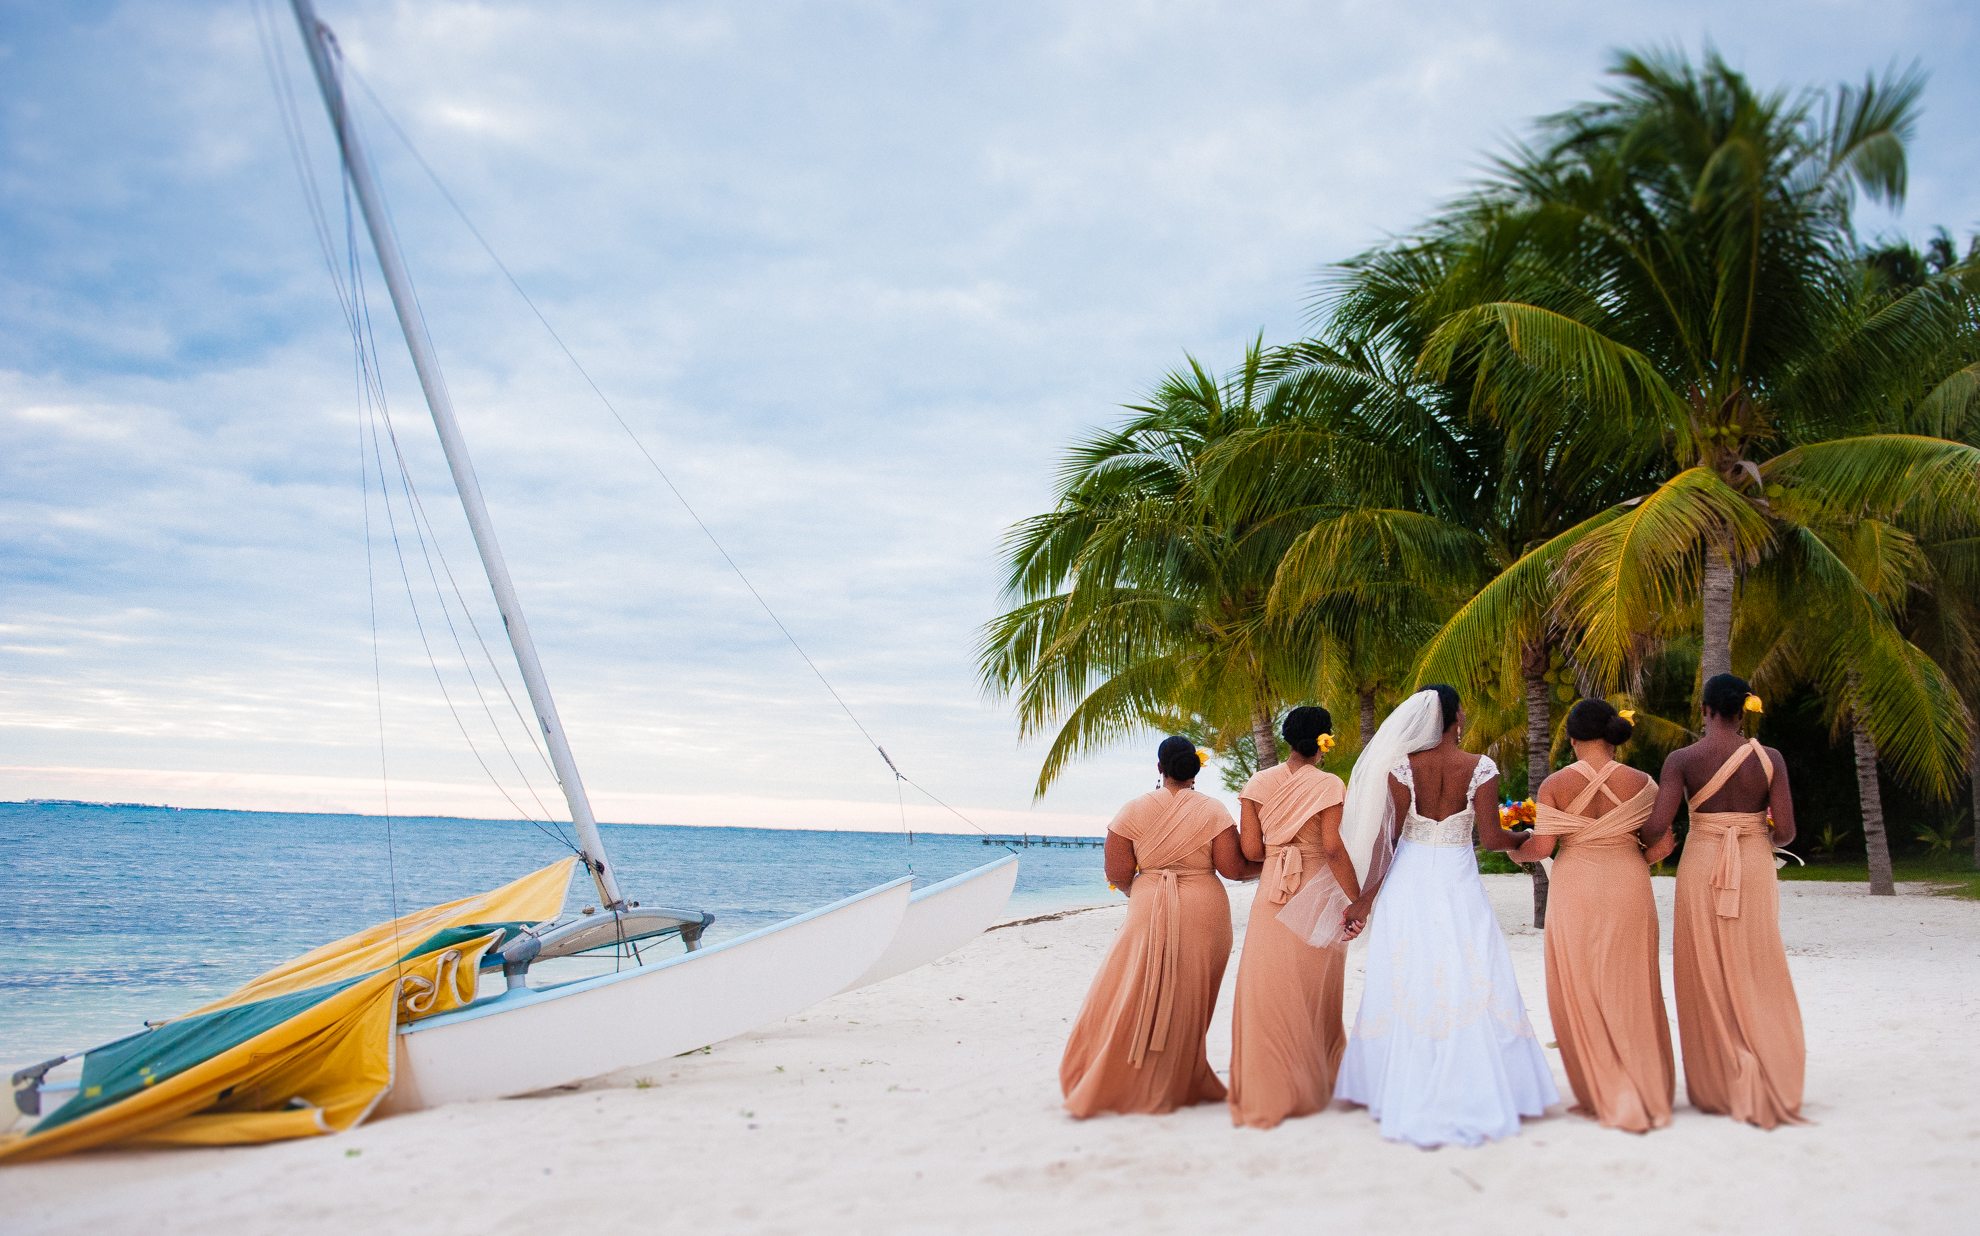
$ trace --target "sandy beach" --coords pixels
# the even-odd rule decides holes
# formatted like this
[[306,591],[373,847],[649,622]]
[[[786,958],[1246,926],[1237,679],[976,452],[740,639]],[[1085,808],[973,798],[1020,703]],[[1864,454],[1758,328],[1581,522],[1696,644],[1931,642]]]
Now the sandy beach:
[[[9,1232],[542,1232],[601,1226],[717,1233],[1112,1231],[1132,1222],[1139,1230],[1580,1231],[1956,1231],[1972,1226],[1970,1186],[1980,1168],[1980,1078],[1966,1060],[1980,1030],[1980,906],[1906,885],[1897,899],[1871,899],[1853,884],[1784,883],[1782,920],[1809,1035],[1808,1125],[1764,1132],[1688,1108],[1680,1085],[1674,1127],[1642,1138],[1606,1130],[1557,1108],[1512,1139],[1473,1150],[1423,1151],[1382,1141],[1365,1113],[1342,1107],[1265,1132],[1233,1128],[1221,1103],[1163,1116],[1074,1121],[1058,1109],[1057,1064],[1067,1025],[1125,910],[1114,906],[994,930],[949,959],[711,1048],[549,1096],[458,1106],[376,1122],[344,1136],[242,1149],[94,1154],[0,1170],[0,1226]],[[1531,900],[1525,876],[1486,876],[1537,1032],[1548,1041],[1540,933],[1525,926]],[[1209,1046],[1220,1071],[1228,1056],[1229,978]],[[1348,1009],[1359,1001],[1360,945],[1349,958]],[[1656,881],[1668,952],[1672,880]],[[1248,888],[1232,896],[1240,934],[1250,898]]]

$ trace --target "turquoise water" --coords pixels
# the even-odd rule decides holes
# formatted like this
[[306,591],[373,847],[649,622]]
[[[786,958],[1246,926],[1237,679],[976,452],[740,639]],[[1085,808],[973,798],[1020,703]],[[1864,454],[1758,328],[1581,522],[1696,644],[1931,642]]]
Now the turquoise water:
[[[433,818],[393,819],[365,816],[218,811],[103,805],[0,803],[0,1066],[14,1067],[110,1040],[214,998],[285,959],[394,916],[394,894],[400,912],[484,891],[557,860],[570,852],[526,822]],[[1004,855],[973,837],[920,835],[911,848],[900,835],[609,824],[600,826],[625,895],[653,906],[712,911],[710,942],[756,929],[906,873],[932,883]],[[1025,848],[1010,918],[1108,899],[1098,848]],[[579,872],[566,905],[572,910],[595,901],[592,886]]]

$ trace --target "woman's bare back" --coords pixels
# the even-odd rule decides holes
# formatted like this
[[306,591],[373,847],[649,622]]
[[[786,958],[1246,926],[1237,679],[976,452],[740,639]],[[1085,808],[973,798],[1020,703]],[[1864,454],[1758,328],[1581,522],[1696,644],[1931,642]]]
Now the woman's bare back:
[[[1708,812],[1752,812],[1766,810],[1771,796],[1770,778],[1760,758],[1749,755],[1710,799],[1698,803],[1697,810]],[[1723,765],[1746,744],[1742,741],[1727,741],[1715,735],[1671,754],[1671,759],[1678,762],[1687,799],[1695,795],[1707,785]],[[1769,749],[1763,749],[1764,758],[1779,761],[1778,754]]]
[[1468,787],[1481,757],[1452,746],[1441,746],[1408,756],[1415,793],[1415,810],[1424,817],[1433,820],[1446,819],[1463,811],[1470,802]]

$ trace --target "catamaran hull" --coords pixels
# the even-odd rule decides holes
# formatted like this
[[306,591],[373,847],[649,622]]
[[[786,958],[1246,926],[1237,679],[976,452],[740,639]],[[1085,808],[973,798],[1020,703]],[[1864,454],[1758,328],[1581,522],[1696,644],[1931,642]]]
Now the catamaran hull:
[[781,1019],[835,994],[872,968],[892,946],[910,902],[912,877],[904,877],[792,920],[640,968],[537,990],[519,989],[408,1027],[399,1038],[393,1087],[378,1114],[419,1110],[446,1103],[506,1097],[554,1087],[671,1057]]
[[842,989],[849,992],[907,972],[950,954],[982,933],[1004,912],[1020,869],[1018,855],[1010,854],[994,862],[914,892],[900,926],[887,950],[862,974]]

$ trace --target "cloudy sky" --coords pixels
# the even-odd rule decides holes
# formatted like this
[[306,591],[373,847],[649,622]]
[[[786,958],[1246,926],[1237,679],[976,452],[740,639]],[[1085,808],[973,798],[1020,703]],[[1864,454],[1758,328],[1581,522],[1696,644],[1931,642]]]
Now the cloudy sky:
[[[997,831],[1088,826],[1148,784],[1153,739],[1082,764],[1033,810],[1038,753],[974,683],[974,633],[999,607],[998,545],[1005,528],[1048,505],[1052,465],[1068,439],[1111,418],[1190,352],[1223,369],[1251,337],[1296,338],[1315,270],[1411,226],[1531,118],[1595,94],[1613,48],[1711,42],[1763,84],[1822,85],[1917,59],[1931,74],[1906,211],[1863,215],[1873,232],[1980,225],[1971,118],[1980,114],[1980,11],[1956,0],[1770,3],[1031,3],[430,3],[321,0],[346,54],[598,381],[874,734],[915,778]],[[506,814],[479,761],[536,812],[463,671],[404,506],[394,508],[421,619],[474,746],[450,714],[423,649],[373,477],[369,562],[353,353],[282,124],[261,32],[278,40],[332,229],[344,226],[326,130],[285,5],[2,1],[0,29],[0,794],[294,809],[381,810],[380,740],[400,810]],[[697,530],[359,91],[368,133],[482,480],[587,780],[608,819],[879,826],[899,817],[888,773]],[[373,280],[390,411],[443,552],[488,637],[499,631],[415,385]],[[544,801],[553,789],[512,718],[506,736]],[[477,673],[498,719],[508,709],[483,660]]]

